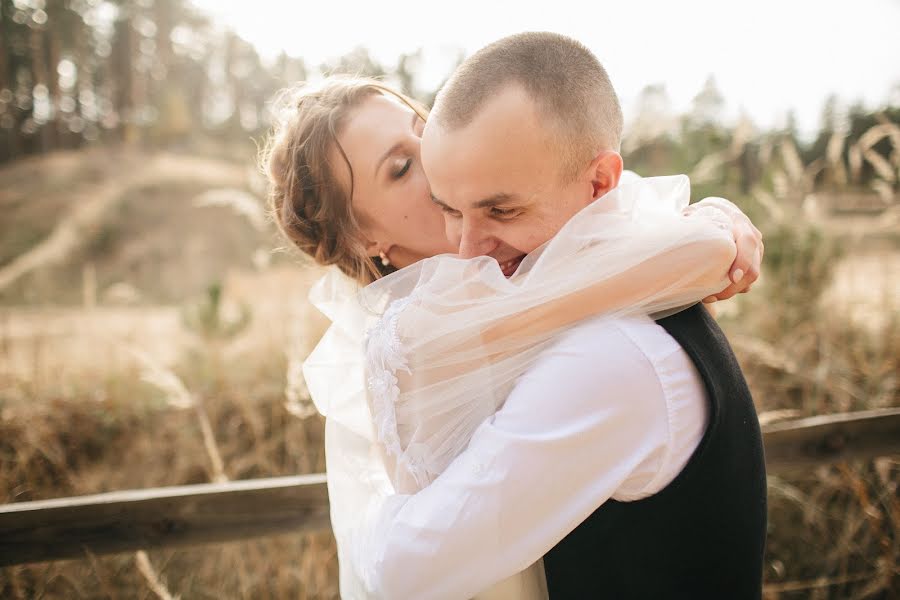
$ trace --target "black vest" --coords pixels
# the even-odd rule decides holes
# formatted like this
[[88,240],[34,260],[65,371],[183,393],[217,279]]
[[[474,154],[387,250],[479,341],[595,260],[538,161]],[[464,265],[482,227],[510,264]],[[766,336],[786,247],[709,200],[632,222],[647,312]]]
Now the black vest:
[[725,336],[700,304],[657,322],[683,347],[702,377],[710,402],[710,423],[700,443],[685,468],[666,488],[651,497],[633,502],[607,501],[543,557],[551,600],[586,599],[630,600],[635,599],[737,600],[746,599],[760,600],[766,527],[766,474],[759,423],[748,387]]

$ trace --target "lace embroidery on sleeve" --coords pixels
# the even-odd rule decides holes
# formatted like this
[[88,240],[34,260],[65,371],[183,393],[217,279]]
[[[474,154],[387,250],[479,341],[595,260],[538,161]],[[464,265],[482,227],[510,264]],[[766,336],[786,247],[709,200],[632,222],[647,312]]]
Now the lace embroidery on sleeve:
[[379,320],[368,332],[366,338],[366,352],[368,376],[367,386],[371,394],[376,432],[377,437],[389,453],[402,461],[403,455],[397,424],[395,406],[399,398],[398,380],[396,374],[399,369],[409,373],[408,366],[397,331],[397,326],[400,315],[413,299],[411,295],[392,302]]

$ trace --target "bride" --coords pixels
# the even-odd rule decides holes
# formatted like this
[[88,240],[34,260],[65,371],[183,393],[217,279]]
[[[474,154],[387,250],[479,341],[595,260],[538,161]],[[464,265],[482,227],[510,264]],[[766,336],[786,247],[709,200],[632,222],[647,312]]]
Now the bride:
[[[560,330],[586,317],[670,312],[713,294],[723,298],[745,290],[756,277],[761,246],[757,231],[732,204],[714,198],[688,208],[689,192],[686,177],[638,179],[625,183],[576,215],[552,240],[528,256],[509,279],[491,257],[465,261],[446,255],[455,252],[443,235],[443,217],[430,199],[430,190],[419,162],[419,142],[426,113],[419,105],[375,81],[331,79],[318,88],[304,88],[285,96],[287,112],[274,133],[265,159],[274,216],[286,237],[321,264],[339,267],[315,287],[310,298],[334,323],[303,367],[312,397],[326,419],[326,451],[333,526],[338,545],[342,597],[357,598],[371,594],[379,531],[407,495],[423,489],[462,451],[475,428],[499,408],[513,383]],[[478,596],[486,598],[546,597],[539,562]],[[727,273],[747,273],[731,284]]]

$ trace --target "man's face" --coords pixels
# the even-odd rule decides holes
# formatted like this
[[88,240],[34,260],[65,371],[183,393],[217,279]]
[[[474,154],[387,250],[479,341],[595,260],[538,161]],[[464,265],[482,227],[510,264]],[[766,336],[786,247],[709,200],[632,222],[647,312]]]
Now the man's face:
[[596,197],[589,164],[584,165],[584,172],[573,181],[565,182],[561,176],[561,161],[548,128],[542,125],[535,104],[519,86],[510,85],[483,107],[473,121],[462,129],[447,133],[439,124],[426,125],[421,144],[422,164],[429,182],[433,199],[443,210],[447,235],[451,243],[458,245],[460,256],[467,258],[486,255],[496,259],[507,277],[512,275],[524,257],[554,236],[567,221]]

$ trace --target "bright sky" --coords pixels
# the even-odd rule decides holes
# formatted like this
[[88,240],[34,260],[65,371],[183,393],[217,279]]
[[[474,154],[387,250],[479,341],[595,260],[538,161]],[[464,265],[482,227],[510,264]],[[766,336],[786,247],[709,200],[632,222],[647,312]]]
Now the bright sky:
[[468,54],[505,35],[526,30],[551,30],[574,37],[591,48],[607,68],[622,101],[627,119],[633,112],[638,94],[647,84],[664,83],[677,111],[685,110],[711,73],[726,99],[728,116],[735,117],[742,109],[763,128],[783,123],[787,109],[794,108],[802,131],[809,131],[817,126],[825,97],[836,92],[846,103],[861,100],[870,108],[900,102],[900,0],[858,0],[852,3],[804,0],[761,0],[738,2],[723,0],[620,0],[616,2],[566,0],[520,1],[460,0],[438,4],[420,0],[360,1],[194,0],[195,4],[257,46],[263,57],[273,57],[283,50],[314,65],[363,45],[382,63],[393,67],[399,54],[423,48],[425,56],[420,83],[425,90],[436,87],[448,73],[458,48]]

